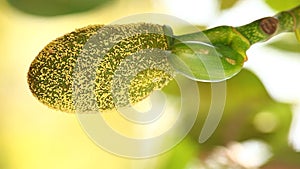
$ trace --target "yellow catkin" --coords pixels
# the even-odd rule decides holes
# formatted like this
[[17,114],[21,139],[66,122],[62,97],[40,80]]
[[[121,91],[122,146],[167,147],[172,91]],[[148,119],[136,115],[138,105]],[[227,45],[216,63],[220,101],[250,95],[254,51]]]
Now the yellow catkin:
[[31,91],[38,100],[52,108],[67,112],[73,112],[77,111],[84,112],[96,109],[101,110],[113,109],[117,106],[126,106],[140,101],[146,97],[154,90],[159,89],[166,85],[172,78],[172,71],[166,59],[168,44],[167,37],[164,33],[164,27],[161,25],[142,23],[135,24],[121,25],[91,25],[74,31],[56,39],[47,45],[36,57],[31,64],[28,73],[28,83]]

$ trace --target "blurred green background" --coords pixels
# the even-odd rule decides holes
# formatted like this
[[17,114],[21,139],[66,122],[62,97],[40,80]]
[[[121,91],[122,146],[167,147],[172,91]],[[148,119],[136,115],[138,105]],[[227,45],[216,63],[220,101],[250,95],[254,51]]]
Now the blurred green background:
[[[254,167],[266,169],[295,169],[300,167],[300,155],[296,151],[296,141],[299,134],[298,130],[291,134],[292,120],[295,127],[297,122],[292,116],[296,113],[294,107],[300,103],[297,77],[291,77],[292,72],[299,71],[300,60],[298,59],[300,46],[292,34],[283,35],[266,44],[254,46],[248,53],[249,60],[245,66],[250,70],[245,70],[227,82],[227,97],[225,110],[221,121],[216,131],[208,141],[200,144],[198,138],[210,105],[210,83],[198,83],[201,100],[201,106],[196,123],[186,139],[170,151],[154,158],[140,160],[136,160],[119,157],[106,152],[101,149],[90,140],[81,128],[76,116],[52,110],[38,102],[29,91],[26,76],[30,63],[42,48],[52,40],[77,28],[92,24],[109,23],[119,18],[133,14],[151,12],[174,15],[194,24],[209,27],[224,24],[236,25],[245,24],[261,17],[272,15],[278,11],[288,9],[296,5],[300,4],[300,0],[289,0],[285,1],[273,0],[214,0],[210,1],[188,0],[183,1],[175,0],[45,0],[0,0],[0,104],[0,169],[80,169],[84,168],[135,169],[186,169],[249,168]],[[163,90],[168,94],[179,97],[176,85],[172,83]],[[263,52],[261,48],[268,49]]]

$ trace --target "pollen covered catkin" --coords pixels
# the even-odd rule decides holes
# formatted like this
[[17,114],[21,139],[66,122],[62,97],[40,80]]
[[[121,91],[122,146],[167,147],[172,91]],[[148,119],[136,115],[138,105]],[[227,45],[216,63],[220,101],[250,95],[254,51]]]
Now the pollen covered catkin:
[[166,27],[161,25],[144,23],[135,23],[137,24],[111,25],[91,25],[74,31],[56,39],[47,45],[35,58],[31,64],[28,73],[28,82],[30,90],[38,100],[52,108],[66,112],[73,112],[78,111],[82,112],[94,110],[104,110],[113,109],[117,106],[126,106],[140,101],[149,95],[153,90],[160,89],[166,85],[172,78],[172,69],[167,60],[167,52],[169,45],[169,37],[166,35]]

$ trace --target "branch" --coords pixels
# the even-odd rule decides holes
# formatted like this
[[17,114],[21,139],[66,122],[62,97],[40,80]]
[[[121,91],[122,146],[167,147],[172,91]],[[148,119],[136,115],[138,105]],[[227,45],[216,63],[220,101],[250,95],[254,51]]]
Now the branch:
[[[172,65],[180,72],[189,77],[195,80],[204,81],[221,81],[229,78],[235,75],[241,70],[244,63],[247,59],[246,51],[254,44],[260,42],[264,42],[277,35],[286,32],[295,32],[299,41],[300,37],[300,5],[288,11],[283,11],[272,17],[265,17],[248,24],[239,27],[225,26],[220,26],[199,32],[177,36],[174,36],[171,47],[172,52],[176,55],[170,59]],[[215,50],[218,52],[206,54],[203,53],[203,49],[207,49],[208,47],[210,51]],[[215,64],[215,66],[211,66],[210,64],[203,64],[204,60],[208,63],[210,61],[215,63],[220,62],[222,64]],[[189,72],[183,67],[185,66],[189,68]],[[217,55],[219,61],[215,59]],[[211,46],[203,44],[211,44]],[[193,59],[191,64],[191,58]]]

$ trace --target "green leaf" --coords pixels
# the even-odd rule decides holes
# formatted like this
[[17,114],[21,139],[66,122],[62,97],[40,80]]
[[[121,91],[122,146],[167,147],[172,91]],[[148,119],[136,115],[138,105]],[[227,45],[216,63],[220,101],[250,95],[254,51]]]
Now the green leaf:
[[295,30],[296,37],[299,43],[300,43],[300,28],[299,28]]
[[[240,73],[226,82],[227,89],[226,102],[222,118],[216,130],[210,138],[204,143],[198,143],[200,154],[210,153],[216,146],[227,146],[231,141],[240,142],[251,139],[261,140],[268,144],[272,148],[273,157],[269,163],[270,165],[278,163],[283,163],[294,166],[300,166],[300,154],[293,151],[288,142],[288,138],[292,117],[291,105],[286,103],[279,102],[270,97],[264,86],[258,77],[250,71],[243,69]],[[195,123],[189,135],[191,137],[197,142],[204,123],[207,117],[213,100],[211,100],[211,83],[203,83],[199,82],[200,104],[200,109]],[[170,83],[164,90],[166,93],[170,93],[174,96],[180,97],[179,92],[174,84]]]
[[205,43],[193,42],[181,42],[183,43],[178,43],[172,46],[172,55],[168,58],[170,63],[176,70],[184,75],[189,78],[198,81],[218,81],[227,79],[237,74],[242,68],[244,61],[243,56],[238,53],[234,50],[228,47],[223,45],[219,45],[216,47]]
[[[227,81],[227,90],[225,110],[224,111],[223,116],[215,132],[207,142],[201,144],[202,154],[205,149],[210,152],[212,148],[218,145],[225,146],[234,140],[239,142],[251,139],[263,140],[265,142],[272,148],[273,158],[270,162],[272,163],[276,161],[282,162],[287,161],[291,164],[300,166],[299,158],[300,154],[293,151],[289,145],[288,141],[290,125],[291,125],[292,115],[291,105],[286,103],[279,102],[270,97],[264,86],[258,77],[251,72],[244,69],[238,75]],[[194,138],[198,139],[200,133],[204,123],[203,122],[207,116],[207,113],[210,107],[210,93],[206,92],[210,90],[210,85],[201,83],[199,83],[199,88],[202,95],[200,99],[202,106],[198,115],[198,119],[193,128],[191,133]],[[266,117],[262,118],[261,114],[262,112],[272,116],[272,118]],[[260,125],[269,127],[270,131],[262,129]],[[257,118],[260,118],[260,124],[256,123]],[[271,128],[273,121],[275,124],[274,128]]]
[[189,137],[187,137],[175,147],[167,153],[161,156],[160,155],[160,159],[158,169],[187,169],[189,165],[193,160],[198,158],[198,154],[199,152],[198,147],[199,149],[197,142],[196,142]]
[[42,16],[53,16],[62,15],[81,12],[87,11],[107,4],[108,3],[113,1],[111,0],[7,0],[9,4],[25,13]]
[[220,2],[220,8],[221,10],[228,9],[234,6],[238,1],[239,0],[219,0]]
[[[297,37],[297,39],[294,34],[286,34],[275,40],[269,43],[267,46],[280,50],[288,52],[300,53],[300,43],[299,45],[300,39],[300,34],[299,30],[295,32]],[[298,42],[297,40],[298,37]]]
[[277,11],[280,11],[287,10],[296,6],[300,4],[300,0],[265,0],[266,3],[272,8]]

